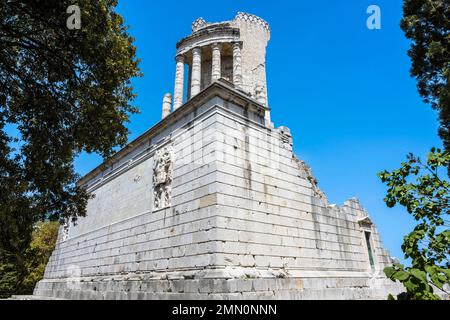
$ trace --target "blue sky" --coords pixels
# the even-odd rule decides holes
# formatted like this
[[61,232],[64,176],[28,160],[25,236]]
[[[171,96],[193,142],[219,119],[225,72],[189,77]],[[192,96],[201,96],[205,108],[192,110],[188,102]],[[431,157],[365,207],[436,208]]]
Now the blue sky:
[[[297,155],[310,164],[322,190],[326,193],[331,203],[342,204],[347,198],[358,197],[369,212],[379,229],[385,244],[393,256],[404,258],[400,248],[404,236],[412,229],[414,222],[402,207],[388,209],[383,202],[386,188],[375,175],[383,169],[396,169],[409,151],[422,156],[433,146],[441,146],[437,133],[437,114],[422,102],[417,92],[415,80],[409,77],[410,61],[406,53],[409,45],[399,27],[402,11],[402,0],[320,0],[315,1],[297,0],[266,1],[231,0],[161,1],[134,0],[121,2],[119,9],[135,38],[144,77],[134,81],[135,92],[139,95],[136,102],[142,113],[133,116],[129,125],[132,140],[160,120],[163,94],[173,91],[175,68],[174,56],[176,41],[190,34],[191,22],[200,17],[213,22],[232,19],[238,11],[253,13],[267,20],[271,27],[272,35],[267,54],[267,71],[269,103],[272,110],[272,119],[277,127],[281,125],[290,127],[294,138],[294,148]],[[372,4],[379,5],[382,15],[382,30],[370,30],[366,28],[367,7]],[[96,155],[83,155],[76,161],[76,170],[84,175],[102,161]]]

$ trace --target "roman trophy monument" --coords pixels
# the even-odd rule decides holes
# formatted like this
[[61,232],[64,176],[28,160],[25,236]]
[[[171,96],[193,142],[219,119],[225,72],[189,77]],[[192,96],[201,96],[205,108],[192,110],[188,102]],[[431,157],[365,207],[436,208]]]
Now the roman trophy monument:
[[94,196],[88,204],[86,217],[62,226],[55,249],[48,263],[44,278],[35,288],[35,296],[74,299],[385,299],[389,293],[396,294],[401,289],[383,275],[383,268],[392,262],[369,215],[356,198],[349,199],[339,206],[329,203],[324,193],[320,190],[309,166],[293,153],[293,140],[289,128],[282,126],[276,127],[272,121],[266,76],[266,50],[271,34],[268,23],[255,15],[239,12],[232,21],[210,23],[199,17],[192,25],[192,34],[177,43],[174,90],[163,97],[161,120],[109,160],[93,170],[78,182]]

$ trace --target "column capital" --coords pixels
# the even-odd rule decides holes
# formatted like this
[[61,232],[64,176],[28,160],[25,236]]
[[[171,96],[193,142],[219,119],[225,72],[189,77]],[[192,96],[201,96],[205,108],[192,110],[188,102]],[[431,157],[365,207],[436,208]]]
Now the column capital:
[[176,62],[178,63],[179,62],[183,62],[184,64],[185,57],[184,59],[184,55],[180,55],[182,54],[178,55],[175,57]]
[[214,49],[221,49],[223,46],[223,44],[219,42],[215,42],[211,44],[211,47]]
[[202,48],[200,47],[194,47],[192,50],[192,52],[197,54],[201,54]]
[[233,41],[235,42],[231,42],[231,43],[233,47],[234,48],[232,49],[237,48],[241,49],[242,47],[243,42],[241,41]]

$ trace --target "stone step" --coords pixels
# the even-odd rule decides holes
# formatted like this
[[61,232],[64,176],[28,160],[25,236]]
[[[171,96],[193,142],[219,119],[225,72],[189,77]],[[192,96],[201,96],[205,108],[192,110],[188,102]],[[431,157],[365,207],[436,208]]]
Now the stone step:
[[8,300],[66,300],[64,299],[49,297],[40,296],[30,295],[14,295]]

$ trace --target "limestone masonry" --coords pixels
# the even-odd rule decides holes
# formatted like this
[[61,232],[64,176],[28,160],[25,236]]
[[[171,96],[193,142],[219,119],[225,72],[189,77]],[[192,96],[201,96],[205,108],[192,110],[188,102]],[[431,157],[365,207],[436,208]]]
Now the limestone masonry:
[[287,127],[275,128],[270,118],[267,90],[265,54],[271,31],[266,21],[253,15],[239,12],[232,22],[209,23],[200,18],[192,24],[192,34],[177,44],[174,93],[163,96],[162,120],[105,163],[86,175],[79,183],[95,196],[88,204],[87,216],[74,223],[68,220],[61,229],[56,248],[49,261],[44,278],[35,289],[35,296],[78,299],[385,299],[389,293],[397,294],[401,288],[383,276],[383,268],[393,262],[384,248],[377,229],[357,199],[347,200],[341,207],[329,204],[326,197],[320,190],[310,168],[293,154],[291,133]]

